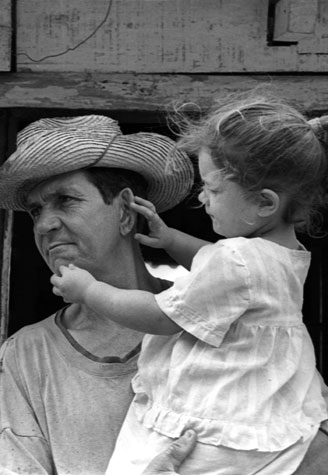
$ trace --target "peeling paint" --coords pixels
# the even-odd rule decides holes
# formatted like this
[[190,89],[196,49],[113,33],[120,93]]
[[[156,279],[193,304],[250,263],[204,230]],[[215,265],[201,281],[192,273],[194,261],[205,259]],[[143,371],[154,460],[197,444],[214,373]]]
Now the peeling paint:
[[104,109],[158,111],[169,110],[172,101],[178,102],[192,102],[203,107],[209,106],[214,98],[219,98],[227,94],[250,89],[260,84],[268,83],[285,97],[303,106],[305,110],[327,111],[328,107],[327,75],[276,76],[272,75],[216,75],[206,74],[202,75],[136,74],[97,74],[59,73],[55,74],[47,73],[40,74],[34,73],[15,73],[0,75],[0,108],[39,107],[55,107],[69,109]]
[[69,101],[72,97],[79,95],[76,89],[69,89],[61,87],[55,86],[49,86],[42,88],[25,88],[20,86],[16,86],[9,90],[5,93],[4,98],[10,101],[15,100],[15,102],[24,101],[28,103],[32,102],[42,104],[45,99],[52,102],[58,102],[63,103],[64,99]]

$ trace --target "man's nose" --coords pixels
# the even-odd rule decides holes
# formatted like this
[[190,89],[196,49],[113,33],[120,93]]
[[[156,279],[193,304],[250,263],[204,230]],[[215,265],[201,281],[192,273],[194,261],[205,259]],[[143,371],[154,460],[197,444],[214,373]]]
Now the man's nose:
[[34,225],[34,228],[35,232],[41,235],[46,234],[57,229],[61,226],[61,222],[57,214],[48,210],[43,210],[40,214],[37,220]]

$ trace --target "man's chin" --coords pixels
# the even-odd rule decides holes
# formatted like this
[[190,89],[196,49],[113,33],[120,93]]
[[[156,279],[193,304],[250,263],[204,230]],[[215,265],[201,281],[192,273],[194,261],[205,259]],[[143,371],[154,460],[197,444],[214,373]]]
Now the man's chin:
[[57,275],[60,275],[60,270],[59,270],[61,266],[67,266],[71,263],[73,263],[73,261],[72,260],[62,259],[57,259],[55,260],[49,264],[49,266],[52,272]]

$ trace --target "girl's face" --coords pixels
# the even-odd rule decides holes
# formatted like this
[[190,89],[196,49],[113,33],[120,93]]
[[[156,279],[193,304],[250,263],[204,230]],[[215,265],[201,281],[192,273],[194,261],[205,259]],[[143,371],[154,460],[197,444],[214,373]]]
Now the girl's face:
[[257,213],[258,209],[258,204],[254,201],[246,197],[242,188],[237,184],[225,177],[215,165],[208,150],[204,148],[199,152],[198,162],[200,174],[203,184],[203,189],[199,196],[199,200],[204,206],[206,212],[212,220],[214,231],[218,234],[227,237],[249,236],[255,233],[258,228],[259,224]]

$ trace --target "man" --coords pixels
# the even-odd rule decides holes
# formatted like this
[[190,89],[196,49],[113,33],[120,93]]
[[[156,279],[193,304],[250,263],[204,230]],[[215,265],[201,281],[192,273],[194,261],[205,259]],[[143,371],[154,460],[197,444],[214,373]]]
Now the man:
[[[103,116],[85,116],[69,119],[44,119],[30,125],[19,134],[17,150],[2,167],[0,178],[0,203],[1,207],[28,211],[33,221],[35,242],[44,260],[53,272],[57,272],[60,265],[72,262],[87,269],[100,279],[121,287],[146,289],[157,294],[170,284],[155,278],[148,273],[137,242],[133,239],[137,217],[129,208],[132,192],[150,196],[160,212],[173,207],[187,195],[193,182],[193,170],[189,157],[175,149],[175,143],[167,137],[146,133],[123,135],[115,121]],[[8,339],[1,349],[2,371],[0,375],[0,473],[97,475],[105,472],[118,433],[131,399],[130,381],[135,371],[142,335],[105,320],[99,315],[92,314],[87,308],[71,305],[39,323],[26,327]]]
[[[170,284],[152,277],[147,271],[134,236],[137,218],[130,208],[131,191],[138,194],[145,193],[146,182],[148,198],[154,202],[158,211],[169,209],[183,199],[189,191],[193,180],[192,166],[187,157],[174,149],[174,141],[156,134],[123,135],[114,120],[100,116],[86,116],[69,119],[44,119],[30,125],[19,134],[17,150],[0,169],[0,205],[4,208],[28,211],[33,221],[35,242],[43,258],[53,272],[57,272],[60,265],[71,262],[90,271],[98,279],[120,287],[145,289],[157,293]],[[99,475],[105,472],[118,433],[131,398],[130,381],[135,372],[141,335],[108,321],[80,306],[71,305],[39,323],[26,327],[8,339],[1,349],[0,398],[0,474]],[[159,456],[144,474],[173,473],[193,446],[195,435],[185,436],[172,446],[171,452]]]

